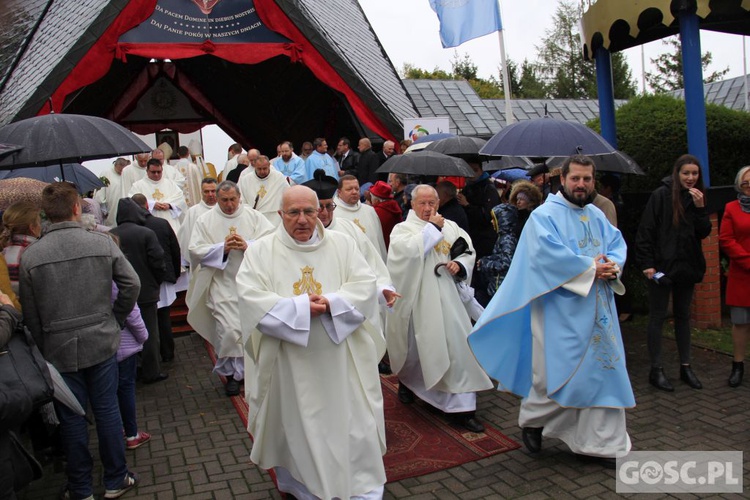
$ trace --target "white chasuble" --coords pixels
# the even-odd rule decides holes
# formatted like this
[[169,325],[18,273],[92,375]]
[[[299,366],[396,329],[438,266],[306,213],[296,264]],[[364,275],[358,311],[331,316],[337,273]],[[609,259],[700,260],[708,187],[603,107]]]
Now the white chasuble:
[[281,219],[278,213],[284,191],[289,188],[289,184],[284,176],[279,172],[274,169],[269,169],[269,175],[262,179],[257,176],[254,169],[248,167],[240,175],[238,184],[243,202],[247,205],[263,214],[275,227],[281,223]]
[[[457,238],[463,237],[470,246],[471,255],[465,254],[455,260],[461,263],[467,272],[466,283],[470,282],[475,258],[475,253],[468,234],[451,221],[446,219],[441,233],[431,224],[421,220],[412,209],[406,221],[396,225],[391,235],[387,265],[396,288],[402,296],[395,304],[393,314],[388,315],[386,321],[386,336],[390,361],[394,373],[398,373],[406,362],[408,351],[408,334],[412,323],[425,388],[450,393],[472,392],[492,388],[492,382],[477,362],[468,345],[467,336],[471,329],[471,320],[460,298],[453,278],[444,267],[439,270],[439,276],[435,274],[435,265],[450,262],[450,248]],[[425,238],[425,232],[434,231],[433,239]],[[432,241],[431,247],[425,247],[425,241]]]
[[333,200],[337,206],[336,213],[336,217],[349,220],[359,227],[362,231],[374,245],[384,262],[386,261],[387,253],[380,220],[373,207],[359,202],[355,205],[351,205],[347,204],[336,195]]
[[217,205],[198,218],[193,229],[189,249],[191,265],[193,271],[186,299],[189,311],[187,320],[194,330],[211,343],[219,358],[243,356],[243,350],[240,342],[241,334],[235,278],[243,257],[243,252],[232,249],[224,260],[223,247],[225,238],[231,233],[237,234],[249,242],[271,232],[273,228],[264,217],[240,204],[236,212],[231,215],[224,214]]
[[[131,197],[135,194],[141,193],[147,198],[149,211],[155,216],[167,220],[170,224],[175,234],[179,233],[180,224],[187,207],[182,191],[176,183],[168,179],[163,178],[157,182],[145,177],[132,185],[128,194]],[[155,210],[154,205],[156,202],[167,203],[172,207],[168,210]]]
[[[320,498],[346,498],[366,494],[386,483],[382,455],[386,452],[382,396],[377,365],[385,349],[383,337],[371,320],[378,316],[375,277],[351,237],[334,231],[327,231],[318,223],[318,239],[309,244],[301,244],[292,239],[281,224],[272,235],[258,241],[247,251],[237,277],[243,335],[246,351],[246,394],[249,407],[248,430],[255,437],[250,458],[262,468],[283,468],[312,494]],[[262,333],[263,323],[283,309],[280,304],[288,304],[284,320],[287,330],[298,330],[299,341],[289,335],[283,340],[270,331]],[[312,318],[305,295],[311,293],[325,295],[331,302],[331,312]],[[341,335],[337,321],[340,306],[363,319],[359,326]]]

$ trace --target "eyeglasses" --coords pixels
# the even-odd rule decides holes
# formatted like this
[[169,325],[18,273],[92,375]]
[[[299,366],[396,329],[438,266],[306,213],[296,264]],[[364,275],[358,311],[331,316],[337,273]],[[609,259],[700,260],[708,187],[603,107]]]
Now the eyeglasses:
[[294,219],[298,218],[303,213],[305,217],[309,218],[313,218],[317,216],[318,210],[313,209],[309,208],[302,210],[295,209],[287,211],[281,210],[281,213],[289,217]]
[[319,212],[325,210],[329,212],[331,212],[335,210],[337,206],[335,203],[330,203],[326,204],[321,204],[319,208]]

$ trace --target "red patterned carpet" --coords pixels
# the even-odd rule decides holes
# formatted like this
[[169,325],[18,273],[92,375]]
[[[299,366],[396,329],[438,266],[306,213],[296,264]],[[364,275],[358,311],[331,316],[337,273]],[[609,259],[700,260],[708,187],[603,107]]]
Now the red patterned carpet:
[[[394,482],[411,477],[420,476],[519,448],[518,444],[484,422],[486,429],[484,433],[476,434],[449,424],[442,413],[419,401],[410,405],[400,403],[397,396],[398,381],[396,375],[380,376],[383,390],[387,451],[384,460],[388,482]],[[230,398],[245,426],[247,425],[248,406],[243,395]],[[215,361],[215,354],[211,346],[205,343],[212,361]]]

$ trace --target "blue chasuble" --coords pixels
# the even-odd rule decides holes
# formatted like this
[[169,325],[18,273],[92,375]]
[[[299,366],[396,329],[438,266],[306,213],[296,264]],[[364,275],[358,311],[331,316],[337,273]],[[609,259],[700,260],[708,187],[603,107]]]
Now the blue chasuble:
[[272,165],[285,176],[291,179],[296,184],[301,184],[309,180],[306,172],[305,161],[300,158],[299,156],[293,155],[288,163],[285,163],[282,158],[277,158]]
[[322,154],[314,150],[311,155],[306,160],[305,165],[308,180],[313,179],[315,170],[322,169],[326,172],[326,175],[333,177],[338,181],[339,177],[338,173],[339,167],[335,160],[327,154]]
[[537,300],[543,312],[544,344],[548,397],[564,407],[579,408],[602,407],[617,408],[634,407],[635,401],[626,368],[624,351],[612,289],[609,282],[595,279],[587,295],[581,296],[561,287],[591,268],[595,256],[603,254],[623,268],[626,256],[626,245],[618,229],[611,225],[599,209],[590,204],[582,208],[576,207],[557,195],[550,195],[544,204],[533,211],[523,230],[507,276],[470,334],[469,343],[476,357],[489,376],[499,382],[498,389],[526,397],[532,385],[532,349],[531,304]]

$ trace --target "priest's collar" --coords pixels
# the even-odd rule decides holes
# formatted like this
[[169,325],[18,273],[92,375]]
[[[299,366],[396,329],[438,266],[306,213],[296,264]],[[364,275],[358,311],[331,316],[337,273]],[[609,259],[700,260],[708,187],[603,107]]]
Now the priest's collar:
[[218,201],[212,208],[216,210],[220,216],[230,219],[239,217],[243,212],[244,214],[245,206],[243,203],[240,203],[237,209],[231,214],[227,214],[221,210],[220,206],[219,207]]
[[340,198],[338,194],[337,193],[336,197],[338,200],[336,203],[337,206],[342,206],[347,209],[353,210],[357,210],[360,206],[361,205],[360,201],[357,201],[357,203],[352,205],[347,203]]

